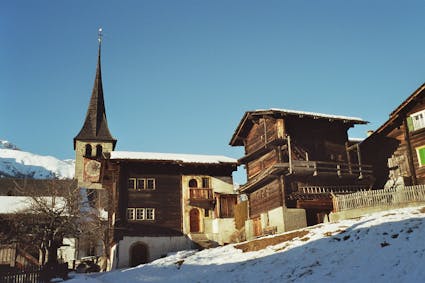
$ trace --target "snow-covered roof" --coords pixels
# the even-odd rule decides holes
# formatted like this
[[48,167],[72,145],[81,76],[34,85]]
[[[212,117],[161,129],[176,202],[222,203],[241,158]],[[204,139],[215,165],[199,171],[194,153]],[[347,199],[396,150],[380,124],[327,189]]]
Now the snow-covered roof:
[[316,120],[320,119],[325,120],[329,122],[333,122],[337,121],[349,125],[350,127],[356,124],[365,124],[369,123],[361,118],[348,116],[325,114],[316,112],[312,112],[277,108],[271,108],[269,109],[259,109],[245,112],[231,139],[229,144],[233,146],[242,146],[243,144],[241,134],[247,134],[246,130],[252,126],[252,122],[253,118],[257,117],[261,117],[266,115],[282,117],[289,116],[294,116],[300,118],[310,118]]
[[163,161],[170,161],[186,163],[216,164],[223,163],[237,163],[236,159],[224,156],[214,155],[208,155],[186,154],[164,153],[142,152],[116,151],[112,151],[111,154],[110,159],[142,160]]
[[352,142],[357,142],[358,143],[362,142],[365,138],[351,137],[349,137],[348,140]]
[[276,111],[291,115],[296,115],[309,116],[317,118],[322,118],[340,120],[344,120],[357,122],[362,123],[368,123],[362,119],[363,118],[338,115],[326,114],[314,112],[310,112],[304,111],[285,109],[276,108],[272,108],[270,109],[260,109],[253,111],[255,112],[272,111]]

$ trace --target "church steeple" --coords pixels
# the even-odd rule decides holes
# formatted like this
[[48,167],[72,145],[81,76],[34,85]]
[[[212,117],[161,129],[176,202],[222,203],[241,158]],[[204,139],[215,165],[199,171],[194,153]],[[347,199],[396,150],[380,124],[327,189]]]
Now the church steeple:
[[114,149],[117,140],[113,138],[108,127],[105,108],[102,82],[101,69],[101,57],[102,29],[99,29],[99,35],[98,58],[95,79],[90,101],[84,123],[82,128],[74,139],[74,150],[76,147],[76,141],[95,142],[111,142]]

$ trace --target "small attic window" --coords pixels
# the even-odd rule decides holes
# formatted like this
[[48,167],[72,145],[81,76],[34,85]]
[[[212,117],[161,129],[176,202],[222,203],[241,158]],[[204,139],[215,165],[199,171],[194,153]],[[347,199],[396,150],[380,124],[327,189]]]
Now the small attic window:
[[92,155],[92,146],[90,144],[86,144],[85,149],[85,156],[87,157],[91,157]]
[[192,179],[188,182],[190,183],[188,184],[190,188],[197,188],[198,186],[197,180],[196,179]]
[[425,128],[425,110],[423,110],[412,114],[408,119],[408,126],[410,130],[414,130],[415,131],[420,129]]

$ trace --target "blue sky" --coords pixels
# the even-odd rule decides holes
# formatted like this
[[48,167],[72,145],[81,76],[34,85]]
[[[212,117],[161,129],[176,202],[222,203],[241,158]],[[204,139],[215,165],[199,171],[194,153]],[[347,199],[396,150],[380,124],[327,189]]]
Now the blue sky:
[[244,149],[229,147],[228,142],[245,111],[263,108],[283,108],[360,117],[372,123],[350,130],[350,137],[364,137],[367,129],[377,129],[387,118],[389,113],[424,82],[425,40],[424,1],[284,1],[251,1],[247,0],[187,1],[19,1],[3,1],[0,5],[0,139],[6,139],[31,152],[64,158],[74,158],[72,139],[82,127],[94,79],[97,55],[97,31],[100,26],[105,30],[102,51],[102,72],[109,127],[113,135],[118,139],[117,150],[210,154],[217,154],[240,158]]

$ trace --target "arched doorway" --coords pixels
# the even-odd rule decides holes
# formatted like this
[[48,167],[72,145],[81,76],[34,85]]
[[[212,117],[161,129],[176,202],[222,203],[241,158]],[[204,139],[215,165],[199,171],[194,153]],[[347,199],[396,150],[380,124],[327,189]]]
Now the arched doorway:
[[194,208],[193,207],[190,211],[190,232],[200,232],[200,213],[198,209]]
[[142,242],[138,242],[138,243],[133,244],[130,249],[130,266],[133,267],[143,264],[148,262],[149,258],[148,246]]

